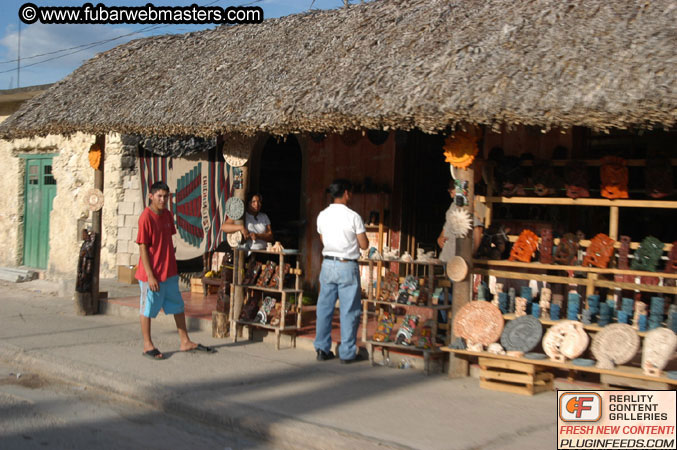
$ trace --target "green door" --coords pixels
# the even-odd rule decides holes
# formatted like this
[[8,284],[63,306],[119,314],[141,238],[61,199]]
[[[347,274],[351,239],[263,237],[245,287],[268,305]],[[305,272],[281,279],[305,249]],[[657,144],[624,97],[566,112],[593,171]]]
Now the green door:
[[26,266],[45,269],[47,265],[49,250],[49,221],[54,197],[56,193],[56,181],[52,174],[52,155],[36,157],[26,157],[25,211],[24,220],[24,253],[23,264]]

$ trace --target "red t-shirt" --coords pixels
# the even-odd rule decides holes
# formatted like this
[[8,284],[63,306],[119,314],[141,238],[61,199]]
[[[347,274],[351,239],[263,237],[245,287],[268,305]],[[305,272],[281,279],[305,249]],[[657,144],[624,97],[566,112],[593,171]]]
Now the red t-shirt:
[[[163,282],[169,278],[178,274],[177,266],[173,244],[172,235],[176,234],[176,230],[174,224],[173,214],[168,210],[163,210],[161,214],[155,214],[149,206],[142,213],[139,218],[138,225],[138,232],[136,242],[139,244],[147,244],[151,267],[153,274],[158,282]],[[140,257],[135,277],[139,280],[144,282],[148,282],[148,277]]]

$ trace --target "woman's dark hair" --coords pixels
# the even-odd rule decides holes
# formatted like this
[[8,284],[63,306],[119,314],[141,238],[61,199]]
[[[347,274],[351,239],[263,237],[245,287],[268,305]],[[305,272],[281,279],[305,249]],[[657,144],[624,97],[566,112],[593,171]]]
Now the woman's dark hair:
[[160,190],[163,190],[169,193],[170,192],[170,188],[169,187],[165,182],[161,181],[156,181],[158,182],[153,183],[150,188],[150,194],[154,194],[156,192]]
[[334,198],[339,198],[343,196],[344,192],[348,191],[352,191],[352,184],[349,180],[343,179],[335,179],[327,189],[326,192],[330,194]]
[[246,205],[248,206],[251,202],[254,197],[259,197],[259,199],[262,203],[263,197],[260,193],[256,192],[252,193],[249,193],[246,197]]

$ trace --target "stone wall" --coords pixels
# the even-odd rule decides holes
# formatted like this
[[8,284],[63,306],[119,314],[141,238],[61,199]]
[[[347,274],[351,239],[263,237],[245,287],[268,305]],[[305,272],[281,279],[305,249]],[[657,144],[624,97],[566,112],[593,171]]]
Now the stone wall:
[[[0,255],[0,265],[16,266],[21,264],[23,255],[23,228],[25,163],[17,155],[29,153],[56,153],[53,162],[53,174],[57,183],[57,191],[50,216],[50,248],[46,278],[73,281],[76,275],[77,261],[81,243],[79,230],[84,226],[91,226],[92,214],[83,202],[84,194],[94,186],[94,172],[89,163],[88,152],[90,146],[94,141],[94,136],[77,133],[69,138],[53,135],[41,138],[0,141],[0,167],[6,169],[0,181],[0,240],[5,245]],[[138,255],[136,248],[130,247],[128,235],[132,232],[119,224],[131,223],[132,219],[124,216],[120,219],[119,203],[135,194],[126,192],[136,186],[138,199],[127,215],[138,214],[142,208],[135,166],[136,145],[126,145],[118,134],[107,135],[104,168],[104,196],[101,265],[100,275],[104,278],[117,277],[118,251],[124,255],[120,261],[132,258],[134,252]],[[122,242],[118,242],[119,227],[122,232]],[[127,206],[122,206],[122,210],[126,212]]]

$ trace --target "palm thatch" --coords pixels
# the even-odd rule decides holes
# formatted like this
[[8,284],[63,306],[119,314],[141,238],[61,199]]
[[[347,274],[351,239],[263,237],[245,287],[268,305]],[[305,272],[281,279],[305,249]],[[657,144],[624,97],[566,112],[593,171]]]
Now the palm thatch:
[[241,25],[181,35],[169,35],[132,41],[92,58],[43,95],[32,100],[0,126],[0,137],[20,137],[81,131],[96,134],[111,132],[162,136],[179,135],[212,136],[236,131],[249,135],[261,131],[279,135],[295,132],[339,132],[349,129],[419,129],[432,132],[460,122],[496,125],[504,123],[556,127],[586,126],[595,129],[639,127],[674,127],[677,117],[677,53],[677,5],[674,0],[531,0],[379,0],[332,11],[316,11],[270,20],[258,25]]

